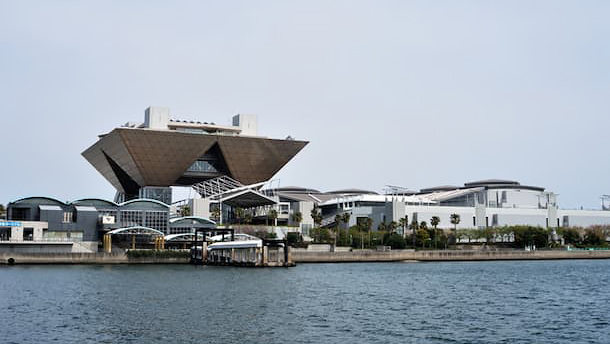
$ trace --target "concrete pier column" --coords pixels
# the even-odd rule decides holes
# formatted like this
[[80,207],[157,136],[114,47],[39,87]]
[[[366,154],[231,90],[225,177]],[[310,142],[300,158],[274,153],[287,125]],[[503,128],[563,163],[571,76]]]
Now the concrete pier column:
[[267,266],[268,262],[268,248],[267,246],[263,246],[262,249],[262,263],[261,261],[262,266]]
[[104,246],[104,252],[109,253],[111,253],[111,247],[112,243],[111,236],[110,234],[104,234],[103,240]]
[[202,247],[201,255],[202,263],[206,263],[207,261],[208,255],[207,246],[207,242],[203,242]]

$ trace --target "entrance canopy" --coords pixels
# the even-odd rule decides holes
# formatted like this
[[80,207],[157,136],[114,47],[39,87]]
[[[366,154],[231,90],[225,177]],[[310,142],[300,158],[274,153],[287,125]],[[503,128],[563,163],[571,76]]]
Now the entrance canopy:
[[220,200],[223,204],[226,204],[232,207],[250,208],[262,206],[273,205],[277,203],[275,200],[255,190],[250,189],[246,189],[232,194],[226,195]]
[[156,229],[151,228],[147,227],[137,226],[133,226],[135,227],[131,227],[121,228],[115,229],[108,232],[106,234],[112,235],[117,234],[138,234],[157,235],[164,236],[164,233]]

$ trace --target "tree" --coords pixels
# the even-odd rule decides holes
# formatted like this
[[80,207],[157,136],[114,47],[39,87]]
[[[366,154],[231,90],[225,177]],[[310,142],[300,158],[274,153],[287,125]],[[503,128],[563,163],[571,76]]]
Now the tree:
[[343,214],[341,219],[347,229],[347,226],[349,222],[351,215],[351,214],[346,212],[346,213]]
[[588,228],[585,232],[583,243],[590,246],[605,246],[606,244],[606,236],[604,232],[600,229],[592,228]]
[[579,233],[577,229],[571,228],[567,228],[562,231],[562,235],[565,244],[580,244],[581,242],[581,238]]
[[367,217],[363,219],[361,223],[362,228],[364,231],[369,232],[372,226],[373,222],[373,221],[371,218]]
[[320,227],[322,220],[322,216],[319,209],[317,205],[314,205],[314,206],[311,211],[311,217],[316,227]]
[[402,228],[403,232],[403,237],[406,237],[406,232],[408,224],[408,216],[403,217],[405,218],[400,218],[398,222],[398,226]]
[[302,220],[302,213],[300,212],[296,212],[292,214],[292,218],[293,222],[297,224],[297,226],[299,226]]
[[333,237],[334,237],[334,247],[336,247],[337,242],[337,238],[339,231],[339,227],[342,220],[342,216],[338,214],[336,214],[335,217],[335,229]]
[[213,206],[212,213],[211,211],[212,220],[216,222],[219,222],[221,213],[220,210],[220,208],[217,204],[214,208]]
[[433,216],[431,219],[431,225],[432,225],[434,229],[434,233],[435,249],[437,249],[438,235],[438,232],[437,227],[440,222],[440,218],[437,216]]
[[240,207],[236,207],[234,210],[234,214],[236,219],[238,223],[238,225],[240,225],[242,220],[243,220],[245,215],[245,211],[244,209]]
[[3,204],[0,204],[0,218],[4,217],[4,216],[6,212],[5,208]]
[[274,226],[277,226],[276,220],[278,215],[277,210],[273,209],[270,209],[267,214],[267,218],[272,220]]
[[419,227],[419,225],[416,219],[413,219],[413,220],[411,223],[410,227],[412,231],[412,243],[413,249],[415,249],[417,245],[416,244],[416,232]]
[[417,246],[422,246],[423,249],[425,244],[429,239],[430,241],[430,237],[428,231],[422,228],[423,229],[417,229],[415,234],[416,242]]
[[526,246],[530,246],[534,245],[537,247],[545,247],[548,242],[548,233],[543,229],[539,227],[527,226],[513,226],[514,240],[513,245],[518,248],[522,248]]
[[460,223],[461,219],[459,214],[458,214],[455,213],[450,215],[450,221],[454,226],[453,232],[453,236],[452,240],[455,245],[457,242],[457,225]]
[[395,233],[386,233],[383,240],[385,244],[385,245],[389,246],[393,249],[404,249],[406,246],[406,242],[404,238],[399,234]]
[[[191,210],[189,206],[187,205],[186,205],[182,207],[180,211],[180,215],[183,217],[190,216],[191,214]],[[0,212],[1,214],[1,210]]]
[[252,223],[253,218],[252,214],[248,213],[246,215],[245,213],[244,219],[244,223],[248,224]]
[[391,233],[395,232],[396,228],[397,230],[398,224],[396,221],[393,221],[389,223],[387,227],[390,231]]

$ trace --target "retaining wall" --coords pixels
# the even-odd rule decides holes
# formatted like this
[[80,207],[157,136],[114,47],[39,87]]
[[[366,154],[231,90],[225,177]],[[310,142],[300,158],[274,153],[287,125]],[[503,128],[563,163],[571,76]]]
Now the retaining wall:
[[522,251],[517,250],[513,251],[422,251],[405,250],[384,252],[369,250],[357,250],[350,252],[315,252],[300,250],[293,250],[292,255],[293,261],[297,263],[318,263],[341,262],[377,262],[400,261],[410,260],[415,261],[474,261],[497,260],[542,260],[565,259],[610,259],[610,251],[558,251],[552,250]]
[[[50,253],[16,253],[0,252],[0,264],[7,264],[11,263],[15,264],[184,264],[189,262],[190,258],[156,258],[152,257],[134,258],[129,258],[125,253],[64,253],[60,252]],[[10,263],[8,259],[13,259]]]

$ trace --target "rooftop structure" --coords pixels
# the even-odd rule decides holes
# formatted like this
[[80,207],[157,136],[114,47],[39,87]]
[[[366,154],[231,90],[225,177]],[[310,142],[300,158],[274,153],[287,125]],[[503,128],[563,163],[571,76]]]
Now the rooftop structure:
[[148,197],[171,203],[171,191],[166,190],[171,186],[188,186],[225,175],[245,185],[268,181],[309,142],[290,139],[273,139],[257,136],[258,131],[256,115],[234,115],[232,125],[219,125],[212,123],[170,119],[170,109],[162,107],[148,107],[145,112],[145,121],[141,123],[129,123],[106,134],[100,135],[99,140],[81,154],[116,188],[118,194],[117,201]]

